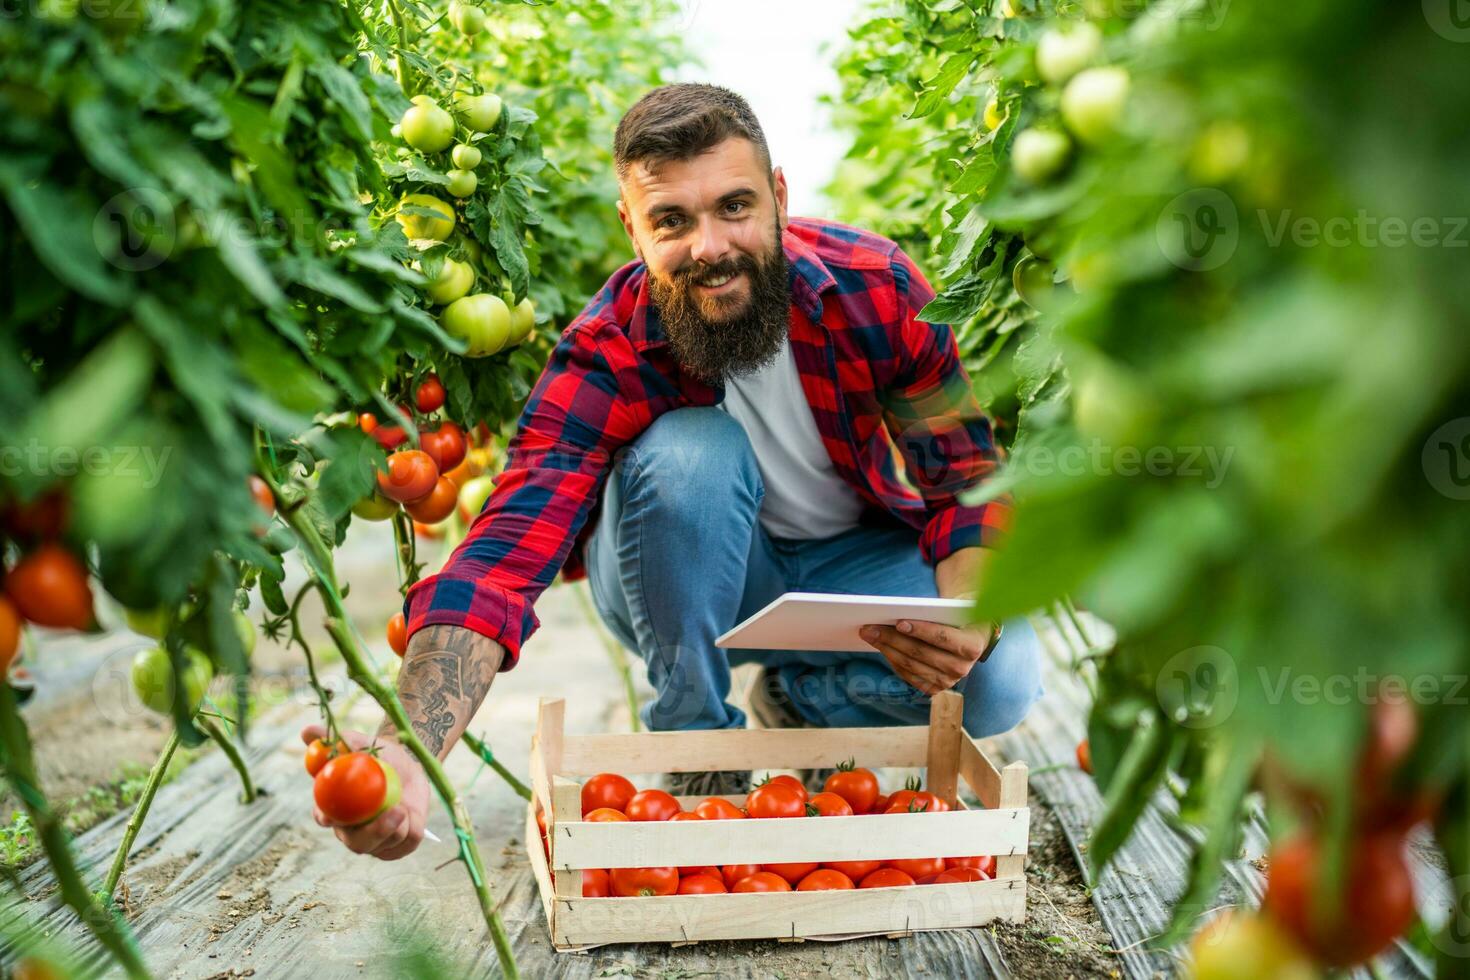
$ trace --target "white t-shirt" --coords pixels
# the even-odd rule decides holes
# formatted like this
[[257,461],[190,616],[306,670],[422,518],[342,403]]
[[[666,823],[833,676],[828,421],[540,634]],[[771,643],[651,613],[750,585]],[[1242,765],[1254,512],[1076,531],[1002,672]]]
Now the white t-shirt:
[[759,520],[768,533],[779,538],[816,539],[831,537],[856,526],[864,505],[860,498],[835,470],[818,432],[788,340],[771,364],[755,372],[726,379],[724,400],[719,407],[741,422],[753,446],[765,489]]

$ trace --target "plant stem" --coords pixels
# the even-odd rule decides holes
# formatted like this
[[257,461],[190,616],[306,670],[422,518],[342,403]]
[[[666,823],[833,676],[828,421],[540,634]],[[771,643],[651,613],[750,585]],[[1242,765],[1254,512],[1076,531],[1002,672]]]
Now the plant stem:
[[252,803],[256,797],[256,791],[248,769],[236,745],[212,718],[197,714],[194,720],[197,727],[214,740],[227,757],[239,775],[242,783],[242,803]]
[[178,729],[173,729],[150,773],[141,795],[126,825],[123,837],[103,886],[102,893],[107,899],[111,899],[126,863],[127,857],[150,808],[179,742]]
[[339,732],[330,705],[329,693],[322,686],[318,676],[313,653],[301,629],[299,617],[300,604],[307,594],[315,589],[315,582],[308,582],[299,592],[290,609],[289,616],[291,627],[291,641],[302,648],[307,664],[310,683],[316,693],[326,724],[329,744],[337,739]]
[[532,799],[532,791],[506,768],[494,755],[487,744],[466,730],[460,737],[482,760],[504,779],[519,796],[528,801]]
[[315,529],[296,512],[285,518],[302,544],[309,576],[317,582],[328,610],[325,626],[343,656],[350,678],[378,702],[397,729],[400,743],[418,760],[448,811],[461,843],[460,852],[496,949],[502,971],[511,979],[519,976],[513,952],[493,898],[468,813],[437,757],[426,748],[416,734],[394,690],[383,682],[371,667],[349,625],[350,621],[337,588],[330,555],[317,537]]
[[396,0],[389,0],[391,15],[398,33],[397,44],[397,56],[395,60],[395,76],[405,96],[411,97],[413,93],[409,90],[409,82],[412,76],[403,54],[409,44],[409,38],[407,30],[406,21],[402,8]]
[[69,839],[60,819],[41,790],[36,774],[30,739],[9,685],[0,683],[0,758],[7,781],[24,806],[57,880],[62,900],[75,911],[85,925],[133,978],[149,978],[150,974],[142,959],[131,931],[119,913],[108,902],[105,906],[84,882],[71,851]]
[[392,518],[396,544],[400,579],[400,589],[404,592],[418,581],[419,566],[416,560],[416,540],[412,523],[406,512],[400,509]]
[[606,629],[590,598],[589,587],[573,583],[571,587],[577,598],[584,616],[597,634],[615,670],[621,679],[630,714],[631,729],[634,733],[641,731],[637,697],[632,674],[625,649]]

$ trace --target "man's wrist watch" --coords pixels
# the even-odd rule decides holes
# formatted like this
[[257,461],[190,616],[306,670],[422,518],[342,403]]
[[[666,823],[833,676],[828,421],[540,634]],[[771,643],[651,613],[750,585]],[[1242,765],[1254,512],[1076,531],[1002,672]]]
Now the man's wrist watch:
[[994,631],[986,647],[979,658],[979,662],[985,662],[996,648],[1001,638],[1003,630],[1003,624],[997,622],[994,626]]

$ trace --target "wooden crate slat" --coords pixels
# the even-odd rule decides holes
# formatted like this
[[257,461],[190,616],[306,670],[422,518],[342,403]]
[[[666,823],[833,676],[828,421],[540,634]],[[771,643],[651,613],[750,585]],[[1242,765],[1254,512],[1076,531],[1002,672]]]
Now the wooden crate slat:
[[1011,809],[796,819],[665,822],[559,823],[553,827],[552,865],[553,869],[710,865],[987,855],[1024,857],[1029,827],[1029,810]]
[[1000,808],[1001,784],[1000,772],[992,761],[974,740],[962,732],[960,743],[960,755],[959,766],[960,774],[985,808],[994,809]]
[[562,741],[560,766],[552,765],[556,772],[571,776],[588,776],[603,772],[634,773],[667,773],[715,770],[754,770],[832,767],[850,758],[869,768],[925,765],[928,735],[927,725],[870,729],[724,730],[566,736]]
[[962,734],[963,697],[955,692],[946,690],[932,697],[926,756],[926,787],[928,791],[953,806],[957,798],[960,741]]
[[644,941],[667,942],[753,938],[794,938],[892,931],[909,932],[969,926],[998,919],[1020,922],[1024,914],[1025,882],[995,880],[982,882],[846,891],[656,897],[629,899],[576,899],[555,901],[558,945],[586,945],[602,943]]

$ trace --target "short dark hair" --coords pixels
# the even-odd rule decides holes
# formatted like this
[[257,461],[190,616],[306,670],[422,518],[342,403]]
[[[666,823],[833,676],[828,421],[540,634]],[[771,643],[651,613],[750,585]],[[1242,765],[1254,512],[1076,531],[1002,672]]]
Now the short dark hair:
[[766,168],[770,170],[770,154],[762,128],[747,101],[735,92],[719,86],[701,83],[679,83],[658,87],[647,93],[624,114],[617,127],[614,140],[614,162],[619,179],[625,178],[632,163],[641,161],[650,164],[652,169],[662,162],[688,160],[732,137],[744,138],[754,145]]

